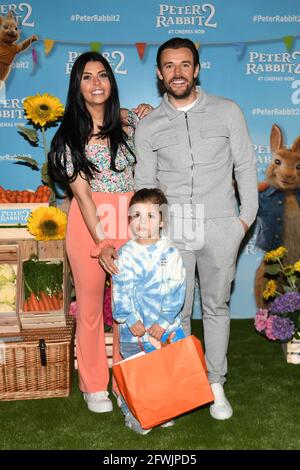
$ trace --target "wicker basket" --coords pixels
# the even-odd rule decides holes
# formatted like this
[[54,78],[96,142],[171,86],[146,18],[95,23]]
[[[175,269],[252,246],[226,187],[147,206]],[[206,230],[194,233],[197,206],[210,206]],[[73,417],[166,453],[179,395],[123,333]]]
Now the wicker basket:
[[0,335],[0,400],[15,400],[34,399],[56,397],[65,397],[69,396],[71,390],[72,376],[74,364],[74,320],[68,316],[67,326],[62,328],[57,328],[23,331],[19,334],[14,336]]

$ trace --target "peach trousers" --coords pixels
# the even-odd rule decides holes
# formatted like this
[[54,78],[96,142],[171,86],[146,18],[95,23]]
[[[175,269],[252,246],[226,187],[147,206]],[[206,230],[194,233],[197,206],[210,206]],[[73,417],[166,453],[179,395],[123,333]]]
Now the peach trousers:
[[[69,209],[66,239],[66,248],[73,276],[76,291],[77,309],[76,344],[79,378],[79,387],[82,392],[94,392],[108,390],[109,372],[105,344],[103,316],[103,305],[106,274],[96,259],[89,256],[95,244],[86,226],[75,198],[73,198]],[[128,208],[132,193],[107,193],[93,192],[92,196],[96,206],[103,230],[109,238],[115,239],[117,249],[128,240]],[[113,360],[116,362],[121,359],[119,351],[118,328],[114,322]]]

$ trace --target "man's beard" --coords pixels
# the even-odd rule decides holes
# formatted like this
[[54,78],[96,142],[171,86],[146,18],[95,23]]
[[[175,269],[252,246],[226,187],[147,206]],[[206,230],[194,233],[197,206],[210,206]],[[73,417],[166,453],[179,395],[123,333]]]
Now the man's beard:
[[[186,90],[177,91],[171,88],[171,85],[168,83],[163,82],[163,84],[167,93],[171,96],[177,99],[185,99],[189,97],[194,88],[196,83],[196,79],[194,79],[192,83],[188,83],[185,89]],[[180,78],[182,77],[177,77]]]

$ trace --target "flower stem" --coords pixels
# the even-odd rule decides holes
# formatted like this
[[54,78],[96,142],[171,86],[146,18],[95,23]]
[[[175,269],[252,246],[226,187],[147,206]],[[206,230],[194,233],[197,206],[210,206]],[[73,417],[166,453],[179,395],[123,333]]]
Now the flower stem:
[[48,150],[46,138],[46,133],[44,127],[41,128],[41,129],[43,141],[43,145],[45,157],[45,161],[47,161]]

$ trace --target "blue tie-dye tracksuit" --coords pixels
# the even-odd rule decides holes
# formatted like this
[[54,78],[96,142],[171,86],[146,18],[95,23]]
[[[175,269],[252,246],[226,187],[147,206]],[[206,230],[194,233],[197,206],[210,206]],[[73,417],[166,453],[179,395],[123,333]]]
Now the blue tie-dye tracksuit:
[[[119,251],[119,257],[116,262],[120,273],[113,276],[113,317],[119,324],[120,343],[138,342],[138,338],[131,333],[130,329],[139,319],[146,329],[157,323],[169,334],[180,327],[180,312],[184,302],[186,285],[185,280],[185,271],[179,251],[168,239],[164,238],[150,245],[141,245],[133,240],[128,241]],[[141,338],[143,342],[148,341],[148,333]]]

